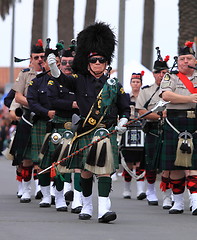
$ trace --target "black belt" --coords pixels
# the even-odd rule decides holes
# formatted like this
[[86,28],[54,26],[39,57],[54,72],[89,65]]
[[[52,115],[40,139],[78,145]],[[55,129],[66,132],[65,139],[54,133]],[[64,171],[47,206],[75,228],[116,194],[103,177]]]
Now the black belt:
[[71,124],[73,123],[69,122],[61,123],[57,123],[51,122],[52,126],[52,128],[61,129],[71,129]]
[[175,118],[177,117],[182,118],[180,117],[185,118],[196,118],[195,110],[194,109],[182,110],[168,109],[167,112],[167,117],[170,117]]

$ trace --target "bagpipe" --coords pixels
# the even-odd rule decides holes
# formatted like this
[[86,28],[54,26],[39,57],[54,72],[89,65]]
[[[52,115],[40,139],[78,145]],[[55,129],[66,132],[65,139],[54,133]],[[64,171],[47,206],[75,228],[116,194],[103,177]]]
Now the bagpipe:
[[[98,138],[94,141],[75,151],[64,158],[58,161],[53,163],[52,165],[45,169],[39,172],[38,175],[44,173],[52,168],[56,167],[57,165],[61,164],[66,161],[77,155],[87,149],[101,141],[105,139],[106,138],[108,138],[119,131],[115,130],[112,130],[112,131],[103,136],[102,136]],[[162,112],[166,107],[166,105],[170,102],[159,101],[156,105],[155,107],[154,107],[150,110],[139,117],[134,119],[133,119],[125,124],[124,127],[128,127],[132,124],[137,122],[138,121],[142,119],[146,116],[154,112]],[[65,157],[65,154],[64,155]]]

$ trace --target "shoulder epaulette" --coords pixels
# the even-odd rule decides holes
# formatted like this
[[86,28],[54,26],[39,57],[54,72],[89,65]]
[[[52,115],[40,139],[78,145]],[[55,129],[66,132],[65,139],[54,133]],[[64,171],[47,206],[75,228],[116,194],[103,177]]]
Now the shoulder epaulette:
[[176,70],[173,71],[171,71],[170,74],[178,74],[180,72]]
[[30,68],[26,68],[21,70],[22,72],[26,72],[30,71]]
[[151,85],[146,85],[141,88],[142,89],[149,88],[150,86]]

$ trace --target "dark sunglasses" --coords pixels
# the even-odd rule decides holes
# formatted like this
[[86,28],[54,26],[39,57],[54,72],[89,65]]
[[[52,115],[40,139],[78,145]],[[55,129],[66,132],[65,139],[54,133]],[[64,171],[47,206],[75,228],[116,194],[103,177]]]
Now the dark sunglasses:
[[90,58],[89,61],[88,59],[89,63],[97,63],[95,62],[99,61],[99,63],[105,63],[106,61],[107,60],[103,57],[100,57],[96,58],[98,57],[92,57],[94,58]]
[[66,64],[72,65],[73,61],[74,60],[65,60],[60,63],[63,65],[68,65]]
[[33,56],[34,60],[38,60],[40,57],[43,61],[44,57],[45,56],[34,56],[34,58]]

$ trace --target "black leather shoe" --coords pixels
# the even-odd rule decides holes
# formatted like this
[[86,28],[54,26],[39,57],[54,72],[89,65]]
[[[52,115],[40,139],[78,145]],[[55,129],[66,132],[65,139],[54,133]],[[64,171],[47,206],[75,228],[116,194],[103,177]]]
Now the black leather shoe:
[[58,211],[63,212],[67,212],[68,211],[67,207],[60,207],[55,209]]
[[172,209],[170,211],[169,209],[169,214],[181,214],[185,211],[184,210]]
[[88,214],[82,213],[83,214],[79,214],[79,219],[82,220],[90,220],[90,219],[92,216]]
[[39,206],[43,208],[46,208],[51,207],[51,204],[47,203],[40,203]]
[[102,217],[98,219],[99,223],[109,223],[110,221],[114,221],[117,217],[116,213],[114,212],[108,212],[106,213],[102,216]]
[[31,199],[29,198],[23,198],[25,199],[20,199],[20,203],[27,203],[31,202]]
[[142,200],[146,198],[146,193],[142,193],[138,195],[137,198],[138,200]]
[[41,191],[38,191],[35,196],[35,199],[42,199],[43,195]]
[[122,198],[127,199],[131,199],[131,196],[125,196]]
[[173,206],[169,206],[167,205],[162,207],[164,208],[162,209],[167,210],[169,209]]
[[82,206],[78,206],[80,207],[77,207],[73,209],[71,209],[71,213],[79,214],[81,212]]
[[158,201],[148,201],[148,205],[153,206],[158,206]]
[[192,215],[197,215],[197,210],[196,208],[193,212],[192,210]]

